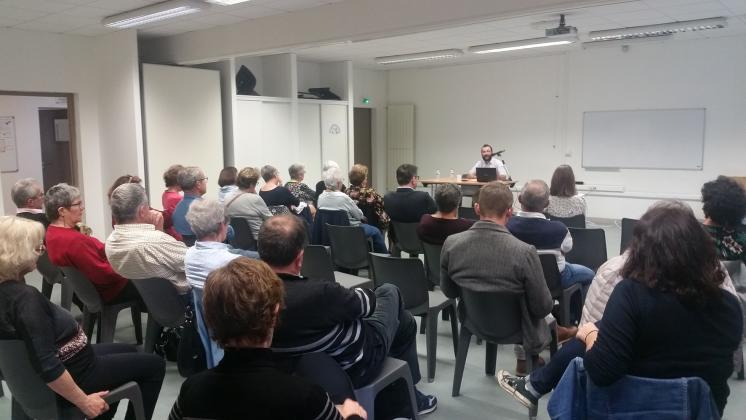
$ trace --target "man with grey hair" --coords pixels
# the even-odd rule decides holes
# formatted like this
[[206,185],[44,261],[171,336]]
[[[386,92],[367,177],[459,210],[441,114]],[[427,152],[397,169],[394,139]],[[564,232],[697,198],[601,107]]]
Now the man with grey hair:
[[191,300],[189,295],[190,287],[185,277],[184,258],[187,248],[184,244],[165,233],[156,229],[145,189],[138,184],[127,183],[118,187],[113,191],[110,202],[112,213],[117,223],[106,241],[105,251],[109,261],[116,272],[127,279],[142,279],[156,277],[164,278],[170,281],[181,295],[187,296],[184,300]]
[[11,190],[11,197],[17,208],[16,216],[39,222],[43,224],[46,230],[49,224],[49,221],[46,216],[43,209],[44,197],[44,191],[40,184],[34,178],[26,178],[16,181]]
[[[226,265],[235,258],[242,256],[258,259],[258,252],[238,250],[225,243],[228,231],[228,220],[225,215],[224,206],[218,201],[209,199],[193,200],[186,215],[186,219],[197,238],[195,244],[187,250],[184,259],[186,278],[192,287],[193,299],[195,303],[195,309],[198,315],[202,313],[202,290],[210,273]],[[223,350],[211,340],[209,332],[201,316],[197,316],[197,327],[206,352],[207,367],[211,368],[217,365],[223,357]]]
[[186,219],[186,215],[190,206],[193,201],[201,198],[207,191],[207,182],[208,178],[205,175],[203,170],[195,166],[189,166],[180,170],[177,177],[177,181],[184,193],[183,198],[175,208],[172,217],[174,229],[181,235],[184,242],[190,245],[196,240],[195,236]]
[[388,253],[383,236],[380,230],[373,226],[363,223],[364,219],[363,213],[352,200],[349,196],[340,191],[342,184],[342,178],[340,168],[332,167],[323,173],[326,190],[318,197],[318,208],[326,210],[344,210],[348,215],[350,225],[355,226],[360,226],[365,232],[366,237],[372,238],[374,251],[378,253]]
[[[581,283],[585,292],[593,279],[595,273],[590,269],[582,265],[567,263],[564,256],[573,248],[572,238],[566,226],[561,222],[548,220],[543,213],[549,202],[549,188],[543,180],[531,180],[525,184],[519,196],[519,201],[522,209],[508,221],[507,228],[514,236],[524,242],[534,246],[539,250],[551,250],[556,251],[558,266],[561,276],[561,282],[564,289],[575,283]],[[580,307],[575,314],[579,316]]]

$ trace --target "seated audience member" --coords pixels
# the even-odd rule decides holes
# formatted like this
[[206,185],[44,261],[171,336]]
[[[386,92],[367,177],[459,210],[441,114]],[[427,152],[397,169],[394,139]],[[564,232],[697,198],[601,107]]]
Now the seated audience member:
[[708,385],[720,413],[724,410],[729,392],[727,380],[733,370],[732,354],[740,343],[743,324],[739,302],[732,293],[722,289],[725,273],[720,264],[713,241],[699,223],[689,207],[679,202],[663,202],[651,207],[637,223],[620,275],[623,279],[613,289],[599,322],[582,324],[575,339],[564,345],[544,368],[537,369],[525,378],[517,378],[503,371],[498,372],[498,382],[502,388],[527,407],[536,407],[540,398],[556,386],[570,361],[576,357],[583,357],[588,378],[599,386],[611,385],[626,375],[663,379],[700,376]]
[[[44,229],[41,224],[13,216],[0,216],[0,340],[21,340],[25,343],[31,362],[39,376],[58,397],[79,408],[87,418],[111,419],[117,406],[109,406],[103,399],[107,392],[130,381],[134,381],[140,386],[146,418],[151,420],[165,373],[165,363],[158,355],[139,353],[135,346],[119,343],[89,345],[86,335],[71,314],[48,300],[35,288],[24,283],[24,275],[34,270],[38,256],[43,252]],[[126,419],[134,419],[134,412],[129,409]]]
[[557,257],[558,266],[561,276],[561,282],[564,289],[575,283],[581,283],[586,291],[594,276],[594,271],[582,265],[567,263],[564,257],[572,248],[573,244],[572,239],[567,227],[561,222],[548,220],[542,213],[547,206],[549,194],[548,188],[545,182],[540,180],[532,180],[525,184],[519,197],[521,210],[507,222],[507,227],[511,234],[522,241],[534,246],[539,250],[559,250]]
[[[337,162],[331,160],[327,160],[322,168],[322,178],[315,186],[315,195],[314,202],[317,203],[319,196],[326,190],[326,186],[324,180],[324,173],[331,168],[340,168]],[[340,189],[341,192],[345,192],[346,187],[344,183]],[[318,204],[316,207],[318,208]]]
[[147,195],[143,187],[136,184],[124,184],[114,191],[110,201],[112,214],[118,222],[106,241],[105,248],[106,255],[114,270],[123,277],[130,279],[144,279],[158,277],[167,279],[175,286],[180,295],[189,295],[190,288],[185,276],[184,257],[187,250],[186,245],[163,232],[155,229],[151,219]]
[[237,185],[240,190],[225,203],[226,211],[226,215],[231,218],[237,217],[246,219],[253,235],[256,240],[260,227],[265,220],[269,219],[272,215],[264,201],[256,192],[256,187],[259,177],[259,171],[251,167],[245,167],[239,173],[237,179]]
[[[303,261],[304,247],[307,241],[305,228],[300,220],[291,216],[278,216],[267,221],[262,227],[259,235],[258,246],[260,256],[283,281],[285,290],[285,304],[271,345],[275,352],[293,356],[305,353],[324,351],[333,357],[347,373],[355,387],[367,385],[378,373],[387,356],[398,358],[408,363],[414,383],[421,379],[416,348],[417,326],[412,315],[404,309],[399,290],[391,284],[383,284],[374,291],[359,288],[347,289],[336,283],[317,281],[300,277],[300,271]],[[434,411],[438,405],[435,396],[427,396],[415,389],[420,415]]]
[[365,232],[366,237],[372,238],[373,244],[374,252],[383,253],[388,253],[381,231],[376,227],[363,223],[364,216],[361,210],[352,200],[349,196],[339,190],[342,184],[340,170],[337,168],[332,168],[324,172],[325,182],[327,189],[319,196],[318,201],[319,209],[332,210],[343,210],[347,212],[350,224],[353,226],[360,226]]
[[222,169],[219,175],[218,184],[220,188],[218,192],[218,201],[222,204],[234,194],[239,190],[236,184],[237,172],[238,174],[237,168],[230,166]]
[[131,183],[140,185],[142,181],[140,177],[133,175],[126,174],[117,178],[114,182],[110,187],[107,193],[107,198],[110,199],[113,192],[119,186],[127,183]]
[[433,199],[427,192],[415,190],[418,182],[417,167],[411,164],[403,164],[397,168],[396,173],[397,182],[399,186],[396,191],[388,192],[384,197],[384,207],[386,212],[392,221],[407,223],[418,223],[424,214],[431,214],[437,212],[437,207]]
[[306,171],[304,165],[300,164],[292,164],[288,169],[290,180],[285,184],[285,188],[289,190],[292,194],[302,202],[305,202],[309,205],[312,215],[315,215],[316,208],[315,205],[315,192],[307,184],[303,183]]
[[388,229],[389,219],[384,209],[383,200],[382,196],[374,189],[368,186],[368,167],[361,164],[354,164],[349,173],[349,177],[350,187],[345,192],[362,211],[366,216],[370,224],[376,227],[383,233]]
[[174,210],[172,217],[174,228],[182,237],[186,242],[190,242],[194,240],[194,235],[186,219],[186,214],[192,202],[201,198],[207,192],[207,183],[208,179],[199,167],[190,166],[186,167],[179,171],[177,178],[178,183],[184,194],[183,198],[177,205]]
[[45,206],[48,217],[51,222],[46,234],[46,243],[47,253],[51,262],[58,266],[68,266],[76,268],[92,283],[104,302],[108,304],[140,298],[136,288],[125,278],[116,273],[108,262],[104,249],[104,244],[94,237],[83,234],[76,229],[77,224],[81,222],[84,210],[84,206],[79,189],[63,183],[54,186],[49,189],[45,197]]
[[[266,204],[274,214],[295,213],[296,208],[300,205],[300,200],[295,196],[286,188],[282,186],[282,182],[279,176],[278,170],[274,167],[270,165],[266,165],[261,168],[261,175],[265,183],[260,189],[259,194]],[[287,211],[283,209],[279,210],[272,210],[282,206],[286,207]]]
[[587,213],[586,212],[586,202],[584,196],[577,193],[573,169],[568,165],[561,165],[555,169],[551,180],[549,203],[545,211],[548,215],[556,217],[567,218]]
[[162,201],[164,225],[164,231],[179,241],[182,240],[181,235],[174,229],[172,217],[174,210],[183,197],[181,192],[181,188],[178,183],[178,174],[184,167],[181,165],[177,164],[171,166],[164,172],[163,177],[166,189],[162,194]]
[[11,189],[11,197],[17,208],[16,216],[43,223],[45,230],[49,224],[49,221],[46,216],[43,208],[44,200],[44,192],[40,184],[34,178],[24,178],[16,182]]
[[[481,188],[478,202],[475,209],[480,218],[469,230],[449,236],[444,242],[441,254],[441,288],[447,297],[459,298],[461,289],[494,292],[523,292],[527,311],[523,316],[523,347],[516,346],[515,351],[517,360],[516,371],[521,374],[526,371],[525,354],[524,349],[536,355],[550,343],[550,333],[545,319],[551,312],[553,302],[545,281],[540,261],[534,246],[523,242],[514,237],[505,226],[512,213],[513,194],[508,187],[496,181],[487,184]],[[560,341],[574,334],[569,328],[557,327]],[[535,356],[534,365],[540,364],[544,361]]]
[[460,189],[456,186],[452,184],[444,184],[437,187],[435,191],[435,201],[438,209],[433,215],[427,214],[423,215],[417,228],[417,233],[421,241],[432,244],[442,245],[447,237],[453,234],[462,232],[469,229],[475,222],[458,217],[458,209],[462,198]]
[[338,420],[354,415],[367,418],[365,411],[358,403],[348,400],[335,408],[328,394],[318,386],[299,377],[286,374],[274,366],[270,346],[283,302],[283,284],[264,262],[239,257],[210,275],[204,291],[205,319],[214,339],[225,349],[225,356],[218,366],[190,377],[182,384],[180,393],[169,416],[170,420],[189,418],[280,420]]
[[703,210],[705,217],[704,224],[706,229],[714,240],[717,248],[718,257],[723,260],[740,260],[746,264],[746,226],[742,223],[746,215],[746,192],[743,187],[734,180],[724,176],[719,176],[716,180],[705,183],[702,189]]

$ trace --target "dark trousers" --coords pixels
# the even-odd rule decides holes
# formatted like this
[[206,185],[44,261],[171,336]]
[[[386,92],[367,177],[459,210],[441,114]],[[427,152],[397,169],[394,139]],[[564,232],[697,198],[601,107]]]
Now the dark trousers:
[[[136,382],[139,386],[142,394],[144,408],[147,419],[151,419],[156,405],[165,373],[165,363],[162,358],[156,355],[138,352],[135,346],[119,343],[108,343],[104,344],[96,344],[91,346],[95,355],[95,360],[86,370],[74,378],[79,387],[87,394],[102,391],[111,390],[130,381]],[[112,419],[116,410],[116,405],[112,405],[108,411],[96,419]],[[134,419],[134,412],[130,407],[127,412],[126,420]]]
[[366,343],[366,352],[371,352],[365,359],[358,363],[366,362],[367,366],[361,367],[353,366],[348,372],[355,388],[361,387],[368,384],[377,376],[384,361],[389,356],[399,359],[408,363],[414,384],[418,383],[421,378],[417,355],[416,344],[417,325],[414,317],[404,308],[398,288],[390,284],[385,284],[375,289],[376,299],[376,308],[373,314],[364,321],[376,332],[365,338],[376,338],[373,343]]
[[529,378],[532,387],[543,396],[553,390],[559,382],[570,363],[575,357],[583,357],[585,354],[585,344],[581,341],[577,339],[572,339],[566,343],[554,354],[546,365],[531,372]]

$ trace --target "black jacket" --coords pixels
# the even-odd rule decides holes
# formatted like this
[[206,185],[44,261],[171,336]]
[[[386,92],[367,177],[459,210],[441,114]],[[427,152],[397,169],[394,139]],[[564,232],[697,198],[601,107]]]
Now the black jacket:
[[437,208],[435,203],[431,196],[426,192],[420,191],[416,191],[410,188],[403,188],[399,187],[396,191],[387,193],[384,197],[384,209],[392,221],[408,223],[412,223],[419,222],[421,218],[424,214],[431,214],[436,212]]

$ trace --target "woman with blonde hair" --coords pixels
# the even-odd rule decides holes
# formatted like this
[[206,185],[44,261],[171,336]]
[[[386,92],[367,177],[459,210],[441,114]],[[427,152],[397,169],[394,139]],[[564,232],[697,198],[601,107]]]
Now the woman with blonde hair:
[[[165,372],[165,362],[157,355],[140,353],[134,346],[118,343],[90,345],[85,334],[71,314],[48,300],[36,289],[24,283],[24,275],[35,269],[38,257],[44,250],[44,229],[40,223],[12,216],[0,216],[0,340],[21,340],[25,342],[29,357],[39,376],[59,397],[76,406],[89,418],[110,419],[116,410],[111,410],[103,398],[108,391],[130,381],[137,382],[142,393],[146,417],[151,418],[157,401]],[[126,419],[134,419],[134,412],[129,408]]]

